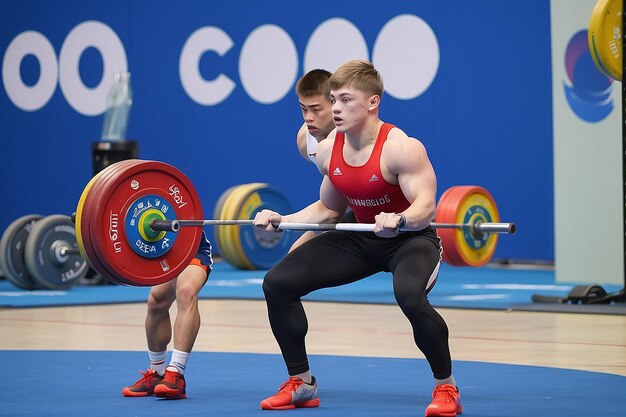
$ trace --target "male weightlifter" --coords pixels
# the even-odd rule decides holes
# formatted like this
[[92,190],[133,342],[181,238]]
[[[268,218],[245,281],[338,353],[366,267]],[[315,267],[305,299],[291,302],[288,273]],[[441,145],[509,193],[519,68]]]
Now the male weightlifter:
[[315,69],[308,72],[302,77],[298,81],[296,85],[296,92],[301,109],[304,122],[297,134],[296,143],[299,151],[304,159],[316,163],[316,156],[318,143],[324,140],[335,127],[332,116],[330,97],[330,88],[328,83],[331,73],[322,69]]
[[[322,69],[315,69],[308,72],[297,81],[296,92],[301,109],[304,122],[297,134],[296,142],[299,152],[305,160],[317,163],[316,153],[319,143],[325,139],[335,127],[331,109],[329,80],[331,73]],[[296,240],[290,249],[291,251],[321,232],[307,231],[302,234],[300,238]],[[355,222],[354,217],[350,211],[342,221],[347,222]]]
[[[146,372],[140,371],[142,377],[132,385],[123,388],[122,392],[123,396],[132,397],[155,396],[170,399],[186,399],[186,384],[184,376],[188,360],[200,328],[200,314],[198,306],[198,294],[207,281],[212,266],[211,246],[203,230],[200,246],[195,257],[177,278],[165,283],[151,287],[147,303],[147,313],[145,321],[145,329],[148,348],[149,366]],[[177,304],[177,315],[172,329],[169,310],[175,300]],[[172,338],[172,332],[174,343],[170,361],[167,365],[167,347]]]
[[[277,393],[261,401],[261,409],[291,409],[297,407],[317,407],[319,403],[316,380],[309,368],[305,343],[308,324],[300,297],[318,289],[346,284],[359,280],[381,271],[392,271],[395,299],[412,326],[415,343],[426,357],[434,376],[433,400],[425,411],[425,416],[455,416],[462,412],[461,400],[452,371],[447,324],[429,303],[427,295],[435,283],[441,259],[440,240],[430,224],[434,214],[436,201],[436,177],[423,144],[396,127],[379,119],[379,111],[383,90],[383,84],[378,72],[369,61],[354,61],[345,62],[330,78],[332,112],[336,130],[320,143],[317,152],[317,167],[324,176],[321,184],[319,200],[298,212],[286,215],[264,209],[255,216],[254,225],[269,231],[274,230],[273,222],[336,223],[350,206],[358,222],[375,224],[373,233],[338,231],[325,232],[296,248],[266,274],[263,285],[271,328],[281,350],[290,378],[280,386]],[[406,226],[420,231],[400,233],[399,228]]]

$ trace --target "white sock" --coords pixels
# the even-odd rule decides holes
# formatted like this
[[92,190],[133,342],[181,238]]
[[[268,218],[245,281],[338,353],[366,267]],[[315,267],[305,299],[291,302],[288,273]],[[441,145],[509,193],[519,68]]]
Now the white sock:
[[186,364],[188,360],[190,353],[181,351],[174,349],[172,353],[171,359],[169,365],[167,366],[168,370],[176,371],[184,375],[186,367]]
[[165,363],[167,358],[167,351],[157,352],[153,352],[149,350],[149,368],[155,370],[159,375],[163,375],[166,367]]
[[297,377],[301,379],[304,382],[308,384],[311,384],[312,380],[312,376],[310,370],[300,374],[294,375],[291,377]]
[[443,384],[447,384],[452,385],[456,387],[456,382],[453,376],[451,374],[451,376],[443,380],[435,379],[435,386],[437,386]]

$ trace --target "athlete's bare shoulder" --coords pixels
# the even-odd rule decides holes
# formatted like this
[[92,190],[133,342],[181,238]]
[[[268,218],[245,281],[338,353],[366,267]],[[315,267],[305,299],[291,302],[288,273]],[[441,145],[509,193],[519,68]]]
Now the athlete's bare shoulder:
[[393,128],[389,133],[388,138],[383,147],[381,159],[385,166],[393,173],[397,173],[404,170],[409,166],[413,166],[420,161],[428,158],[425,146],[421,141],[413,137],[409,137],[405,132],[398,128]]
[[329,133],[329,134],[324,140],[320,141],[317,150],[317,156],[316,154],[318,168],[322,174],[326,175],[328,171],[328,166],[334,143],[336,134],[336,128]]
[[307,150],[307,133],[308,129],[307,128],[306,123],[303,123],[299,130],[297,134],[296,142],[298,150],[301,155],[305,160],[310,161]]

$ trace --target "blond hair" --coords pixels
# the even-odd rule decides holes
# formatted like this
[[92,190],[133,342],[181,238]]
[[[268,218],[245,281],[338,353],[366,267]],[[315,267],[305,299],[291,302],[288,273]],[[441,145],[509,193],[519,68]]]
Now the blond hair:
[[352,60],[345,63],[338,68],[329,79],[330,89],[335,90],[344,87],[350,86],[372,95],[377,95],[382,98],[384,88],[381,76],[370,62],[363,60]]

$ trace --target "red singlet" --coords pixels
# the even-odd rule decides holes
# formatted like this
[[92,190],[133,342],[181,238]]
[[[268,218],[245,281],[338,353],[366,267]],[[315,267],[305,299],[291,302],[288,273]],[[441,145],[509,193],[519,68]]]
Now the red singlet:
[[350,206],[355,215],[358,222],[363,223],[374,223],[374,217],[381,212],[393,213],[402,212],[411,204],[405,197],[399,185],[390,184],[383,178],[380,167],[380,160],[383,146],[388,137],[388,133],[395,125],[384,123],[380,130],[368,161],[363,166],[352,166],[347,164],[343,157],[343,150],[345,138],[344,133],[337,133],[330,160],[328,175],[335,188],[347,198]]

